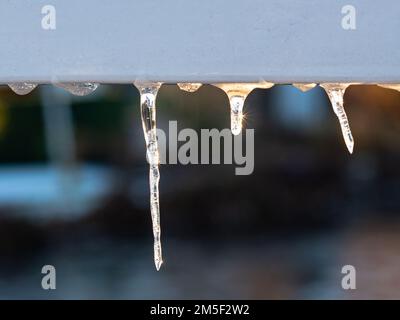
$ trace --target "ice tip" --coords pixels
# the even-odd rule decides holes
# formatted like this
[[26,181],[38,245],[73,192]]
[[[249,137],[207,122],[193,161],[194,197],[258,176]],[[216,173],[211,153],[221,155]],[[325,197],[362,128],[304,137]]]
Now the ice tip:
[[157,261],[155,261],[156,270],[159,271],[161,267],[161,266],[163,263],[163,261],[161,260]]
[[355,143],[350,143],[352,144],[348,144],[347,147],[348,150],[350,154],[353,154],[354,144]]
[[241,126],[240,128],[232,128],[231,130],[232,134],[236,136],[240,134],[242,130]]

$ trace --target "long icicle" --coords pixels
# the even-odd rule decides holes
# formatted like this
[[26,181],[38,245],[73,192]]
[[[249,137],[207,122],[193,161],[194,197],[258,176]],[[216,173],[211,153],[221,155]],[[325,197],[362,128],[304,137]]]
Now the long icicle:
[[154,260],[157,271],[159,270],[163,262],[162,258],[161,237],[159,198],[159,181],[160,177],[159,166],[159,153],[156,129],[156,98],[158,91],[162,84],[163,83],[139,82],[135,82],[134,84],[140,92],[140,105],[143,130],[147,149],[146,153],[149,164],[150,203],[151,215],[152,219],[154,242]]
[[333,109],[339,121],[341,128],[343,137],[348,150],[352,155],[354,146],[354,140],[351,131],[348,119],[344,107],[344,99],[343,99],[345,91],[349,84],[331,83],[325,83],[319,85],[324,88],[330,100]]

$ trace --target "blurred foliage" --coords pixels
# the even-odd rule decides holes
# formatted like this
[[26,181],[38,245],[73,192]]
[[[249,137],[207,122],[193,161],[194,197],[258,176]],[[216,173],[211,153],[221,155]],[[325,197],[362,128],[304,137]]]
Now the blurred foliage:
[[0,106],[0,124],[0,133],[0,162],[16,162],[14,163],[42,161],[46,160],[45,152],[45,148],[43,136],[43,121],[39,104],[37,100],[29,97],[26,99],[22,98],[17,100],[13,99],[2,98],[2,102],[4,100],[10,101],[6,106],[3,102]]

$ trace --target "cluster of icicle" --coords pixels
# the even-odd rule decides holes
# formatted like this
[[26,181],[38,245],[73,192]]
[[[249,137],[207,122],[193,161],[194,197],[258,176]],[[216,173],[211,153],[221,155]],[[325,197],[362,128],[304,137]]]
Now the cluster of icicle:
[[[159,181],[160,177],[159,166],[159,151],[156,132],[156,99],[158,91],[163,83],[159,82],[148,82],[137,81],[134,84],[140,93],[140,103],[141,117],[146,146],[146,155],[149,165],[150,206],[153,229],[154,243],[154,260],[157,271],[163,262],[161,244],[160,210],[159,205]],[[228,97],[230,103],[231,121],[231,128],[232,134],[236,135],[241,134],[243,118],[243,109],[245,101],[250,92],[256,88],[267,89],[272,87],[275,83],[263,82],[256,83],[217,83],[213,85],[224,91]],[[338,83],[324,83],[320,85],[326,92],[331,102],[332,108],[338,119],[346,146],[349,152],[352,153],[354,148],[354,141],[347,116],[344,107],[344,95],[347,87],[352,84]],[[100,84],[97,83],[84,82],[86,83],[60,83],[55,85],[68,91],[75,95],[82,96],[87,95],[95,91]],[[26,95],[36,88],[37,85],[32,83],[13,83],[8,85],[14,92],[20,95]],[[179,88],[184,91],[191,92],[197,91],[202,85],[201,83],[178,83]],[[304,92],[313,88],[318,84],[312,83],[293,83],[294,86]],[[400,91],[400,84],[377,84],[380,86],[386,88]]]

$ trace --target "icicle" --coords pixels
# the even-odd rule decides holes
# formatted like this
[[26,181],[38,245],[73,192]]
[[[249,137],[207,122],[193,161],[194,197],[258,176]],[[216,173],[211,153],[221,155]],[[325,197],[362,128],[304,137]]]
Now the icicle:
[[25,95],[29,93],[34,90],[37,86],[37,84],[31,83],[12,83],[7,85],[11,88],[12,92],[13,90],[16,94],[21,95]]
[[153,229],[154,243],[154,260],[157,271],[159,270],[163,261],[162,259],[161,238],[160,216],[159,201],[159,181],[160,177],[159,168],[159,154],[156,130],[156,99],[157,93],[162,83],[140,82],[135,82],[134,84],[140,93],[140,100],[141,116],[147,151],[147,159],[150,166],[149,173],[150,195],[150,205]]
[[72,83],[55,83],[54,85],[58,87],[66,90],[75,95],[79,96],[83,96],[88,95],[92,93],[97,89],[99,85],[98,83],[93,83],[87,82],[79,83],[76,82]]
[[314,88],[317,84],[313,83],[293,83],[293,86],[297,88],[303,92],[309,91],[310,90]]
[[324,88],[331,102],[333,110],[338,118],[341,127],[342,133],[348,150],[352,155],[354,146],[354,142],[349,123],[344,107],[344,102],[343,98],[346,88],[351,84],[329,83],[321,84],[319,85]]
[[188,92],[194,92],[198,90],[202,85],[201,83],[177,83],[178,87],[182,90]]
[[243,108],[245,100],[248,95],[253,89],[258,88],[263,88],[265,89],[270,88],[275,84],[266,82],[262,82],[258,83],[220,83],[213,85],[223,90],[228,96],[230,102],[231,116],[231,128],[232,134],[236,135],[240,134],[242,129],[243,113]]
[[378,84],[378,86],[389,89],[396,90],[400,92],[400,84]]

